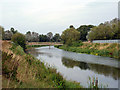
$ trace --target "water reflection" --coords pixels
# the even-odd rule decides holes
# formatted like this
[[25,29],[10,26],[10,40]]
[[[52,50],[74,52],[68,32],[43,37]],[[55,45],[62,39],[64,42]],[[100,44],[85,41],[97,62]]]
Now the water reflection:
[[101,82],[103,84],[107,84],[109,88],[114,88],[118,87],[118,80],[120,80],[120,74],[117,73],[120,72],[120,68],[118,67],[118,63],[120,63],[120,61],[115,60],[117,59],[112,58],[97,56],[85,54],[82,54],[71,52],[66,51],[52,47],[49,50],[49,47],[41,47],[39,48],[32,48],[28,50],[28,52],[37,58],[46,63],[50,65],[51,66],[55,66],[58,72],[60,72],[63,76],[65,78],[68,80],[71,80],[76,81],[81,83],[81,85],[85,86],[89,85],[87,83],[89,75],[91,77],[95,76],[94,77],[98,76],[97,77],[99,78],[99,82]]
[[105,76],[110,76],[114,78],[115,80],[120,79],[120,74],[117,73],[120,72],[120,68],[117,68],[103,65],[98,64],[94,64],[88,63],[77,61],[63,57],[62,60],[63,65],[67,67],[68,68],[74,68],[76,66],[80,68],[82,70],[87,70],[87,69],[95,72],[96,73],[101,74]]
[[89,65],[88,64],[84,62],[74,61],[70,59],[63,57],[62,60],[63,65],[64,65],[69,68],[73,68],[74,66],[78,66],[80,68],[84,70],[89,69]]
[[31,48],[26,52],[29,53],[34,56],[37,57],[40,55],[46,55],[50,58],[54,56],[50,53],[44,52],[39,52],[39,49],[35,48]]

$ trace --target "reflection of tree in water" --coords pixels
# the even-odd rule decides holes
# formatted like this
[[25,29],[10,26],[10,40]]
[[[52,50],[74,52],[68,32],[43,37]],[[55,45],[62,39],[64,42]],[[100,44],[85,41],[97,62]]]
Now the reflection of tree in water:
[[34,57],[39,57],[37,56],[41,53],[39,52],[38,51],[38,50],[34,48],[30,48],[27,52],[27,53],[31,53],[29,54],[36,56]]
[[98,73],[98,74],[102,74],[106,76],[111,76],[116,80],[120,78],[120,74],[117,73],[120,72],[120,68],[117,68],[103,65],[95,64],[89,64],[91,70]]
[[39,52],[39,49],[31,48],[26,52],[29,53],[34,56],[37,57],[40,55],[45,54],[50,58],[53,57],[50,53]]
[[89,69],[95,72],[96,73],[101,74],[107,76],[112,76],[115,80],[120,79],[120,74],[117,74],[120,72],[120,68],[117,68],[103,65],[97,64],[92,64],[78,61],[76,61],[63,57],[62,60],[63,65],[64,65],[69,68],[74,68],[72,67],[76,66],[84,70]]
[[70,68],[74,68],[72,67],[77,66],[80,68],[84,70],[89,69],[89,68],[88,64],[84,62],[74,61],[70,59],[62,57],[64,58],[62,58],[62,62],[66,67]]

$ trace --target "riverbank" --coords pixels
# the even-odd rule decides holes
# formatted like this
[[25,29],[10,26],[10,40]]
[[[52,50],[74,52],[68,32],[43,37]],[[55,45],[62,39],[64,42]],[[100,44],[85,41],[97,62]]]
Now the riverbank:
[[76,82],[67,81],[63,78],[61,74],[56,72],[56,69],[53,68],[48,66],[45,66],[44,63],[39,60],[35,58],[31,55],[30,54],[26,54],[23,49],[19,46],[14,45],[9,42],[3,42],[2,45],[3,46],[1,50],[2,52],[2,87],[5,88],[81,88],[80,84]]
[[33,47],[39,47],[48,46],[50,45],[26,45],[27,49]]
[[120,45],[120,44],[114,43],[93,43],[83,42],[85,43],[81,43],[80,46],[65,46],[67,45],[59,46],[54,46],[60,49],[67,50],[65,51],[70,51],[78,53],[83,53],[95,55],[100,56],[110,57],[113,58],[120,59],[120,47],[119,49]]

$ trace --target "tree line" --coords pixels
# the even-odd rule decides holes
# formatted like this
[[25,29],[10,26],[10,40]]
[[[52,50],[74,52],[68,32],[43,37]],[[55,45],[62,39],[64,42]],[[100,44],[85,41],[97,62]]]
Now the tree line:
[[120,39],[120,19],[116,18],[110,21],[108,21],[104,23],[102,23],[97,26],[96,26],[89,31],[87,37],[87,39],[91,41],[96,40],[107,40],[116,39]]
[[[96,40],[105,40],[116,39],[120,39],[120,20],[117,18],[114,19],[110,21],[108,21],[104,23],[99,24],[98,26],[90,25],[82,25],[79,27],[75,29],[76,28],[72,25],[70,25],[67,29],[63,31],[61,35],[58,33],[57,32],[54,36],[52,32],[49,32],[45,35],[42,34],[38,35],[40,34],[36,32],[32,32],[30,31],[26,32],[25,36],[25,40],[29,42],[63,42],[64,44],[71,45],[76,42],[87,41],[87,40],[91,41]],[[4,40],[11,40],[13,35],[17,33],[19,33],[17,29],[16,31],[13,27],[9,30],[4,31],[4,29],[1,25],[0,28],[0,38],[2,38]]]
[[82,25],[78,28],[76,30],[72,24],[68,29],[64,30],[61,36],[63,43],[67,45],[75,45],[75,46],[79,44],[79,46],[81,41],[86,41],[101,40],[107,40],[120,39],[120,20],[117,18],[114,19],[110,21],[108,21],[104,23],[99,24],[98,26],[90,25]]
[[[56,33],[54,36],[52,32],[48,32],[46,35],[40,34],[39,36],[39,33],[35,32],[28,31],[28,33],[27,31],[25,35],[26,41],[31,42],[60,42],[61,41],[61,37],[59,33]],[[11,40],[13,35],[17,33],[19,33],[17,29],[16,31],[13,27],[11,28],[9,29],[11,30],[8,30],[4,31],[4,29],[1,25],[0,28],[0,35],[2,36],[0,36],[2,40]]]

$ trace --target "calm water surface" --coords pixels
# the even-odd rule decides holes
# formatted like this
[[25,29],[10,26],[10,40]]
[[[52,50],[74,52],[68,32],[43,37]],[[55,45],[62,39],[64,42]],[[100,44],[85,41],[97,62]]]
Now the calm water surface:
[[65,51],[54,47],[52,46],[51,46],[50,50],[48,46],[45,47],[33,48],[32,47],[29,51],[33,56],[50,65],[51,66],[56,68],[58,72],[60,72],[63,76],[65,78],[68,80],[70,80],[80,82],[80,84],[84,86],[84,87],[88,87],[89,77],[93,78],[94,77],[98,77],[99,82],[99,86],[102,82],[102,84],[107,86],[107,84],[109,88],[116,88],[120,87],[118,85],[120,80],[120,76],[119,71],[120,73],[120,67],[118,67],[118,60],[112,58],[106,57],[97,56],[85,54],[76,53],[72,52]]

